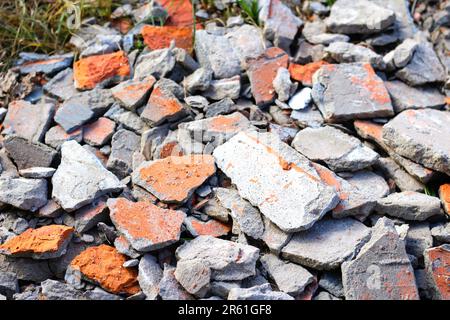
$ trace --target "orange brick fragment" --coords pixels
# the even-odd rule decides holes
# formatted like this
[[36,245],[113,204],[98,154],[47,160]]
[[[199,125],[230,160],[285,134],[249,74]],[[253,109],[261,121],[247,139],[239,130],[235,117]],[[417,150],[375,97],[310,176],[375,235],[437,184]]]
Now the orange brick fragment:
[[424,255],[427,273],[432,283],[434,294],[434,299],[446,300],[450,300],[450,246],[444,244],[443,246],[432,248],[425,250]]
[[61,252],[67,245],[70,240],[74,230],[72,227],[61,225],[50,225],[48,226],[44,226],[37,229],[29,229],[17,236],[7,241],[2,245],[0,245],[0,253],[14,256],[31,257],[38,259],[40,258],[44,259],[53,258],[60,256],[62,252]]
[[130,67],[128,59],[124,51],[119,51],[113,53],[91,56],[81,59],[74,63],[74,74],[75,88],[83,90],[92,89],[97,85],[108,80],[122,80],[130,75]]
[[218,237],[226,235],[231,231],[231,227],[229,225],[219,221],[212,219],[206,222],[201,221],[193,217],[189,217],[186,221],[187,227],[190,233],[194,236],[208,235],[214,237]]
[[445,211],[449,216],[450,214],[450,183],[448,183],[440,186],[439,191],[439,195],[443,206]]
[[192,27],[164,26],[153,26],[147,25],[142,28],[141,32],[144,39],[144,43],[152,50],[160,49],[169,47],[172,40],[175,40],[175,46],[186,50],[190,53],[192,51],[193,41],[193,31]]
[[114,133],[115,127],[116,126],[115,122],[105,117],[101,117],[96,121],[83,127],[83,138],[85,142],[93,146],[101,146],[107,142],[111,138]]
[[165,24],[171,26],[192,26],[194,22],[193,17],[193,11],[192,4],[190,0],[157,0],[158,3],[165,8],[168,12],[169,16]]
[[304,65],[303,65],[292,63],[289,66],[289,71],[292,79],[293,79],[302,83],[303,85],[308,86],[312,86],[312,79],[315,72],[320,69],[323,65],[327,65],[330,64],[325,61],[321,60],[321,61],[314,62]]
[[123,293],[131,295],[140,291],[137,279],[137,270],[134,268],[127,268],[123,267],[123,263],[127,260],[126,256],[120,253],[113,247],[106,245],[101,245],[86,249],[73,259],[70,265],[70,268],[80,271],[83,276],[92,281],[99,284],[104,289],[112,293],[118,294]]

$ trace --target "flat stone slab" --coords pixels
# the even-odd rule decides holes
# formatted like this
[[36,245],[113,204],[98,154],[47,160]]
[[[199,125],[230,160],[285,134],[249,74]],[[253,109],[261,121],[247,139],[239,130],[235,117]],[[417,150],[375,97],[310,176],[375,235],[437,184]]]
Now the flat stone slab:
[[199,261],[211,269],[211,279],[227,281],[234,280],[240,280],[256,274],[255,265],[259,255],[259,249],[253,246],[241,244],[208,236],[200,236],[185,243],[177,248],[176,255],[178,262],[185,261]]
[[405,192],[395,193],[391,194],[384,198],[378,200],[375,211],[382,214],[387,214],[391,216],[401,218],[406,220],[423,221],[432,216],[441,214],[440,202],[439,198],[416,192],[407,191]]
[[181,233],[181,226],[185,217],[185,213],[179,211],[161,208],[149,202],[132,202],[124,198],[118,198],[116,199],[109,199],[107,202],[110,212],[111,219],[120,233],[124,235],[134,249],[141,252],[146,252],[160,249],[178,241]]
[[139,107],[143,105],[149,97],[149,93],[151,89],[156,81],[156,79],[151,75],[141,80],[130,80],[123,82],[116,86],[111,89],[113,97],[119,101],[121,105],[130,110],[134,110]]
[[254,286],[250,288],[232,288],[230,291],[227,299],[230,300],[294,300],[294,298],[286,293],[272,290],[272,289],[269,283],[258,286]]
[[342,278],[345,296],[346,300],[418,300],[419,296],[415,281],[414,272],[409,259],[406,253],[404,241],[400,240],[392,221],[386,218],[381,218],[372,229],[372,235],[369,241],[362,248],[360,252],[354,260],[342,263]]
[[66,248],[72,237],[74,229],[71,227],[60,225],[49,225],[34,229],[29,229],[17,236],[10,239],[0,246],[0,253],[15,257],[27,257],[35,259],[48,259],[60,257],[66,253]]
[[352,259],[363,245],[369,240],[370,234],[370,229],[363,224],[351,218],[344,218],[342,219],[328,219],[317,222],[311,229],[295,234],[286,246],[281,251],[283,258],[317,270],[330,270],[338,268],[344,261]]
[[12,178],[4,178],[0,180],[0,202],[8,204],[20,209],[35,212],[40,208],[47,204],[47,192],[48,194],[47,180],[42,179]]
[[307,285],[308,285],[314,281],[313,275],[301,266],[296,264],[281,260],[275,254],[265,254],[260,259],[262,266],[274,280],[280,290],[292,296],[296,296],[304,291]]
[[395,20],[395,15],[394,11],[385,8],[377,5],[372,2],[364,0],[355,1],[349,0],[338,0],[333,5],[331,9],[330,15],[326,22],[328,29],[334,33],[351,34],[371,34],[380,32],[391,26]]
[[388,117],[394,115],[390,97],[382,79],[377,76],[370,64],[366,63],[347,63],[349,64],[326,65],[321,67],[314,75],[312,97],[322,114],[325,120],[329,122],[336,122],[354,119],[384,117]]
[[52,196],[65,210],[70,212],[90,203],[95,199],[109,192],[117,192],[122,190],[124,186],[114,174],[105,169],[100,160],[93,154],[74,141],[68,141],[63,144],[61,148],[62,159],[60,164],[52,178],[53,190]]
[[351,43],[339,41],[330,44],[325,50],[334,60],[340,63],[354,63],[352,62],[370,63],[373,68],[383,70],[386,66],[382,56],[376,53],[370,49],[363,46],[357,45]]
[[187,229],[192,235],[196,237],[202,235],[209,235],[215,237],[220,237],[226,235],[231,231],[231,227],[223,222],[218,221],[213,219],[204,222],[192,216],[188,216],[184,222]]
[[445,137],[450,136],[450,113],[431,109],[423,109],[419,110],[406,110],[387,123],[383,128],[383,141],[397,153],[413,161],[421,164],[428,168],[445,173],[450,176],[450,140]]
[[347,134],[340,130],[330,126],[316,128],[307,128],[299,132],[295,137],[292,143],[293,147],[312,161],[324,161],[330,169],[336,171],[357,171],[373,165],[379,157],[377,153],[371,149],[363,145],[360,140]]
[[445,105],[445,96],[442,95],[437,88],[431,87],[411,87],[401,81],[396,80],[385,82],[385,85],[391,97],[393,106],[396,113],[399,113],[408,109],[439,108]]
[[51,96],[55,97],[60,100],[65,100],[78,93],[74,86],[73,70],[71,68],[67,68],[59,73],[43,86],[43,90]]
[[55,107],[53,104],[47,103],[32,104],[23,100],[18,100],[11,102],[8,106],[8,110],[3,122],[3,132],[7,132],[10,134],[15,134],[26,139],[36,142],[42,142],[47,131],[52,121],[53,116],[55,113]]
[[52,168],[44,167],[32,167],[25,169],[19,170],[19,173],[22,177],[27,178],[37,179],[48,178],[52,177],[56,169]]
[[293,232],[308,229],[327,212],[337,205],[339,199],[333,188],[326,186],[320,179],[311,162],[284,143],[274,133],[259,133],[252,131],[239,133],[224,144],[216,148],[213,153],[217,165],[232,181],[237,187],[240,195],[253,205],[259,208],[262,213],[284,231]]

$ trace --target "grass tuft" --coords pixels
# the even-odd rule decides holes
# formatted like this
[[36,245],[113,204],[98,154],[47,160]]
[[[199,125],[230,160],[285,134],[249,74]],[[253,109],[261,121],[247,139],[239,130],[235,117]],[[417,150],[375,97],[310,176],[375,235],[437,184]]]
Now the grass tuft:
[[260,9],[258,4],[258,0],[237,0],[237,3],[241,10],[242,10],[241,13],[245,19],[249,22],[258,26],[260,25],[259,20],[259,13]]

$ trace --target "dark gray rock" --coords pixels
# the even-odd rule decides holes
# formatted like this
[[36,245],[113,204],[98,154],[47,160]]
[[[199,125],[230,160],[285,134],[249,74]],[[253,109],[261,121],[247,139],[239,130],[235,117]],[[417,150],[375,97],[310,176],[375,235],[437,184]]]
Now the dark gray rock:
[[139,150],[140,144],[140,137],[134,133],[125,129],[121,129],[116,132],[112,138],[111,144],[112,148],[107,164],[107,169],[114,173],[120,179],[122,179],[129,175],[132,171],[132,161],[133,153]]
[[8,136],[4,141],[4,146],[10,158],[14,161],[17,166],[19,170],[24,169],[35,167],[50,167],[52,164],[57,154],[55,150],[49,147],[44,144],[37,142],[31,142],[23,137],[15,136]]

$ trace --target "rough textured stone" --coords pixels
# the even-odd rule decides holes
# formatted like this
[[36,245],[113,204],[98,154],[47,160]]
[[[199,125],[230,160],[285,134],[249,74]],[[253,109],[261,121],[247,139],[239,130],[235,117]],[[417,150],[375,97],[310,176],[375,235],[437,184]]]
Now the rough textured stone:
[[262,213],[284,231],[293,232],[309,228],[328,211],[337,205],[338,197],[333,189],[322,183],[311,163],[304,157],[285,144],[275,135],[271,133],[259,133],[250,131],[240,133],[221,146],[215,149],[213,154],[219,167],[236,185],[241,196],[259,208]]
[[61,255],[65,254],[67,246],[71,239],[73,232],[73,228],[61,225],[51,225],[47,226],[44,226],[37,229],[30,229],[0,245],[0,253],[16,257],[30,257],[34,259],[48,259],[60,257]]
[[342,279],[340,269],[339,272],[325,272],[320,279],[319,283],[318,283],[320,287],[331,293],[333,295],[337,297],[342,298],[344,297],[344,292],[342,283]]
[[11,272],[1,272],[0,270],[0,294],[5,296],[11,299],[11,298],[14,294],[19,292],[19,286],[17,278],[15,274]]
[[229,293],[228,300],[294,300],[293,297],[283,292],[272,291],[270,284],[263,284],[263,285],[251,287],[252,288],[232,288]]
[[74,63],[74,75],[75,87],[81,90],[92,89],[97,86],[102,86],[120,81],[126,78],[130,75],[130,67],[128,59],[124,51],[117,51],[119,52],[93,56],[81,59]]
[[141,30],[144,41],[148,48],[152,50],[167,48],[170,46],[171,41],[175,41],[176,47],[184,49],[188,51],[192,51],[193,41],[193,31],[192,27],[188,26],[160,26],[144,25]]
[[338,0],[331,8],[330,16],[327,20],[326,23],[329,30],[335,33],[354,34],[371,34],[380,32],[391,26],[395,20],[395,12],[384,7],[379,6],[370,1],[360,0],[356,2],[351,0]]
[[295,149],[313,161],[322,161],[326,163],[331,170],[338,171],[358,171],[374,164],[378,158],[378,154],[364,145],[357,139],[347,134],[340,130],[330,126],[318,128],[307,128],[299,132],[294,139],[292,144]]
[[59,150],[61,146],[65,141],[74,140],[79,143],[81,143],[83,137],[83,133],[81,128],[73,131],[70,133],[66,133],[66,132],[61,126],[57,125],[48,130],[45,136],[45,143],[50,146],[58,150]]
[[311,268],[322,270],[329,270],[337,268],[345,261],[353,258],[368,239],[370,235],[370,229],[358,221],[348,218],[342,219],[328,219],[317,222],[311,229],[295,234],[286,246],[282,250],[282,255],[284,258]]
[[157,261],[155,257],[149,254],[145,254],[141,259],[139,263],[139,267],[138,277],[139,285],[141,289],[146,296],[146,300],[156,300],[159,294],[159,283],[163,276],[163,272]]
[[322,66],[314,75],[312,96],[315,102],[322,113],[326,121],[330,122],[362,118],[388,117],[394,114],[389,94],[383,82],[376,74],[370,64],[354,63],[349,64],[329,65]]
[[135,62],[134,75],[133,79],[138,80],[150,75],[154,76],[156,78],[161,78],[168,77],[171,73],[175,67],[177,61],[175,55],[174,48],[170,47],[170,48],[154,50],[140,55]]
[[313,77],[316,72],[323,66],[329,64],[325,61],[321,60],[320,61],[309,63],[305,65],[302,65],[294,63],[290,63],[289,67],[289,71],[292,79],[301,82],[305,86],[312,86],[313,82]]
[[9,257],[5,255],[0,255],[0,272],[9,272],[14,273],[19,280],[31,281],[36,282],[41,282],[49,278],[54,277],[49,267],[48,261],[44,260],[36,260],[27,258],[23,258]]
[[415,281],[414,272],[405,250],[404,242],[400,240],[392,221],[386,218],[381,218],[372,229],[372,235],[370,241],[364,245],[357,257],[353,260],[348,262],[344,262],[342,266],[342,278],[346,300],[415,300],[419,299],[418,292]]
[[176,269],[166,264],[165,263],[164,268],[163,276],[159,284],[160,292],[160,297],[164,300],[192,300],[195,298],[187,292],[177,281],[174,274]]
[[152,75],[146,77],[141,80],[129,80],[121,83],[111,89],[112,95],[116,99],[126,108],[133,111],[137,108],[143,105],[149,97],[149,93],[156,80]]
[[273,47],[267,49],[264,53],[250,61],[247,73],[248,74],[251,86],[251,90],[254,98],[257,105],[265,105],[274,101],[276,92],[273,83],[279,68],[288,68],[288,55],[280,48]]
[[95,283],[97,283],[104,289],[112,293],[118,294],[123,293],[129,295],[137,293],[140,289],[137,280],[137,271],[132,268],[124,268],[123,264],[126,260],[125,256],[117,252],[116,248],[106,245],[101,245],[99,246],[91,247],[85,250],[75,257],[71,263],[69,268],[80,272],[84,278]]
[[237,190],[222,188],[214,188],[215,195],[222,205],[229,210],[234,222],[238,224],[240,230],[247,235],[255,239],[261,239],[264,232],[264,226],[260,212],[247,201],[241,198]]
[[83,292],[83,291],[75,289],[75,288],[65,283],[60,282],[55,280],[47,279],[41,283],[42,291],[42,295],[45,300],[87,300]]
[[90,203],[95,199],[109,192],[117,192],[122,190],[124,186],[115,175],[105,169],[99,159],[93,154],[85,149],[74,141],[68,141],[63,144],[61,148],[62,158],[61,163],[52,178],[53,189],[52,196],[65,210],[70,212]]
[[264,31],[265,37],[274,42],[277,46],[283,45],[288,47],[297,34],[298,28],[302,26],[303,23],[301,19],[294,14],[289,7],[285,5],[282,1],[278,0],[268,1],[270,0],[259,0],[258,2],[260,10],[259,11],[259,17],[260,21],[264,22]]
[[19,173],[22,177],[27,178],[39,179],[52,177],[56,169],[52,168],[44,167],[30,167],[32,168],[24,169],[20,170]]
[[429,87],[411,87],[400,81],[395,80],[385,82],[385,85],[391,97],[393,106],[396,113],[399,113],[407,109],[437,108],[442,107],[445,103],[445,97],[441,94],[437,88]]
[[191,74],[184,79],[183,83],[184,87],[188,92],[192,92],[203,91],[207,90],[210,85],[213,75],[213,73],[211,69],[205,68],[199,68]]
[[153,90],[150,96],[150,98],[142,113],[141,114],[141,118],[153,125],[157,125],[167,120],[172,121],[176,120],[186,115],[187,111],[185,108],[173,93],[170,91],[161,87],[158,87]]
[[443,138],[450,134],[450,115],[448,112],[429,109],[423,109],[419,110],[406,110],[387,123],[383,128],[383,141],[398,154],[421,164],[428,168],[448,174],[450,174],[450,140]]
[[432,288],[433,294],[434,299],[446,300],[450,300],[450,293],[448,285],[449,283],[450,273],[448,267],[450,264],[450,245],[446,244],[441,246],[425,250],[424,254],[427,276],[428,274],[428,282]]
[[260,260],[263,267],[274,280],[280,290],[292,296],[296,296],[304,291],[307,285],[313,282],[313,278],[312,274],[302,267],[296,264],[284,261],[280,259],[275,255],[271,254],[264,254]]
[[393,50],[388,53],[384,56],[384,60],[390,69],[401,68],[405,67],[410,61],[414,55],[416,49],[419,43],[413,39],[407,39],[404,41]]
[[11,178],[0,179],[0,202],[8,204],[20,209],[34,212],[45,205],[47,202],[47,181],[42,179]]
[[425,250],[433,246],[433,240],[429,226],[429,222],[422,222],[420,223],[410,224],[407,232],[405,240],[405,244],[406,252],[411,255],[416,256],[414,257],[421,258],[423,255]]
[[114,104],[104,116],[112,120],[121,125],[126,129],[131,130],[139,134],[143,134],[149,127],[136,113],[129,111],[121,107],[117,104]]
[[269,247],[270,251],[278,255],[283,247],[288,243],[291,238],[292,234],[291,233],[287,233],[278,228],[278,227],[267,218],[263,218],[264,226],[264,232],[261,238],[266,244]]
[[10,103],[8,107],[8,111],[3,122],[4,132],[8,132],[11,134],[15,134],[26,139],[36,142],[42,142],[46,132],[51,124],[52,118],[55,112],[55,108],[53,104],[47,103],[32,104],[23,100],[17,100]]
[[188,292],[198,297],[204,297],[207,293],[209,289],[210,285],[211,273],[211,269],[200,261],[194,260],[189,260],[185,261],[181,260],[183,261],[178,262],[174,275],[177,280],[184,288]]
[[184,212],[167,209],[163,209],[149,202],[132,202],[124,198],[108,199],[107,204],[110,210],[110,215],[111,219],[120,233],[128,240],[134,249],[142,252],[146,252],[162,248],[178,241],[180,236],[181,228],[185,216]]
[[43,90],[50,95],[60,100],[65,100],[69,98],[77,93],[77,91],[74,86],[74,82],[73,71],[71,68],[67,68],[59,73],[43,86]]
[[105,117],[102,117],[97,120],[83,127],[83,140],[87,143],[92,146],[101,146],[107,143],[111,138],[114,133],[115,127],[115,122]]
[[19,54],[21,59],[17,68],[21,74],[40,73],[51,75],[56,73],[68,67],[72,64],[73,60],[73,53],[70,53],[62,55],[55,55],[49,56],[44,54],[40,54],[23,52]]
[[185,219],[185,224],[188,231],[195,237],[202,235],[207,235],[215,237],[220,237],[228,234],[231,230],[230,226],[222,222],[212,219],[204,222],[191,216]]
[[193,155],[189,156],[176,157],[172,156],[159,160],[144,162],[133,172],[132,177],[134,183],[144,188],[150,192],[163,202],[173,203],[181,203],[190,197],[196,188],[198,187],[215,172],[214,160],[212,156],[208,155]]
[[200,236],[178,247],[176,251],[176,255],[179,264],[182,261],[196,261],[200,262],[211,269],[211,279],[227,281],[230,280],[241,280],[250,276],[255,275],[255,265],[259,255],[259,249],[249,245],[245,245],[208,236]]
[[240,76],[237,75],[233,77],[217,80],[212,80],[210,85],[207,90],[202,95],[210,99],[218,101],[226,98],[233,99],[238,99],[240,94],[241,86],[240,80]]
[[229,78],[239,74],[240,72],[240,61],[239,57],[232,47],[230,40],[224,36],[210,34],[205,30],[197,30],[195,37],[195,50],[197,58],[201,66],[212,70],[214,74],[214,79],[220,79]]
[[107,169],[114,173],[118,177],[122,179],[129,175],[132,171],[132,161],[133,153],[139,150],[140,144],[140,137],[134,133],[125,129],[121,129],[116,132],[112,138],[111,147],[112,145],[111,153],[108,160],[107,165]]
[[412,191],[408,191],[404,192],[396,193],[391,194],[384,198],[379,200],[374,210],[382,214],[387,214],[394,217],[402,218],[406,220],[419,221],[423,221],[432,216],[441,214],[440,203],[439,198]]
[[370,63],[373,68],[383,70],[386,66],[383,60],[383,57],[368,48],[362,46],[356,45],[346,42],[334,42],[329,45],[325,50],[334,60],[340,63],[354,63],[352,62]]
[[446,75],[445,70],[435,52],[431,43],[423,42],[417,45],[414,55],[410,62],[402,69],[396,73],[396,77],[411,85],[415,86],[422,85],[427,83],[442,82],[446,81]]
[[49,147],[44,144],[37,142],[32,142],[26,139],[19,136],[13,135],[14,136],[9,136],[3,141],[4,147],[8,154],[10,158],[14,161],[17,166],[18,170],[25,169],[35,167],[50,167],[52,164],[57,154],[55,150]]
[[227,32],[225,36],[229,41],[234,51],[240,60],[241,68],[245,71],[248,67],[248,59],[255,58],[264,52],[265,48],[264,38],[260,28],[252,25],[247,24],[243,24],[243,25]]

